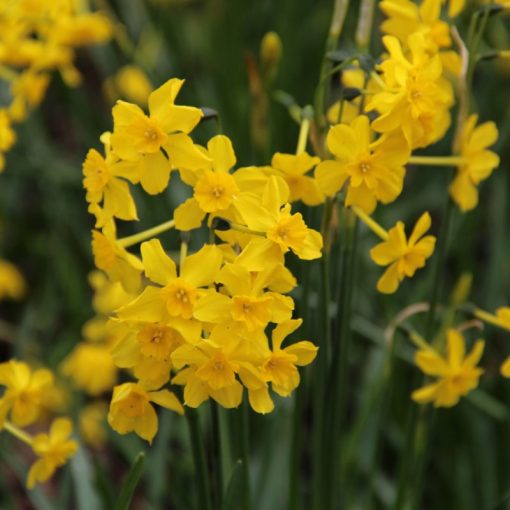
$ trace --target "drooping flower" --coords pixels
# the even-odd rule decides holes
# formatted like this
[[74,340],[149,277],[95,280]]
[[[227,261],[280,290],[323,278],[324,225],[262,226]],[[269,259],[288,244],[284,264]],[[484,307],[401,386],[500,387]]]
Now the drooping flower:
[[380,292],[388,294],[395,292],[403,279],[414,275],[417,269],[424,267],[426,261],[433,253],[435,246],[436,238],[431,235],[424,236],[431,226],[431,219],[429,213],[425,212],[418,220],[408,240],[406,236],[404,223],[400,221],[388,231],[388,239],[374,247],[369,253],[376,264],[383,266],[389,266],[377,283],[377,288]]
[[425,374],[438,378],[436,382],[427,385],[413,392],[412,399],[421,404],[433,402],[435,407],[451,407],[457,404],[460,398],[478,386],[479,378],[484,370],[477,367],[484,350],[484,340],[478,340],[467,357],[465,351],[465,338],[457,331],[451,328],[447,333],[447,351],[446,356],[442,356],[431,348],[419,350],[415,356],[415,361],[418,366]]

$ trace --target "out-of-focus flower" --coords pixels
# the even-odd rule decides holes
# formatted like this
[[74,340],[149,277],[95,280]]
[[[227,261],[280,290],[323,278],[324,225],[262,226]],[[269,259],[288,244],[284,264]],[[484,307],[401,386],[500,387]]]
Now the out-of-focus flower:
[[7,299],[19,300],[23,297],[26,291],[26,284],[23,276],[19,270],[11,263],[5,260],[0,259],[0,300]]

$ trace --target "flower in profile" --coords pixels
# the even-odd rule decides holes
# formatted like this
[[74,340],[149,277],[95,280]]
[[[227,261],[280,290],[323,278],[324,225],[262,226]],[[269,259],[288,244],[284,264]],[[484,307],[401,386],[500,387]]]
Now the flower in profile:
[[460,398],[478,386],[479,378],[484,370],[477,367],[484,351],[484,340],[478,340],[467,357],[465,351],[465,338],[457,331],[451,328],[447,333],[447,351],[446,356],[442,356],[430,347],[421,349],[415,354],[415,361],[419,368],[427,375],[437,377],[437,381],[412,392],[412,399],[421,404],[433,402],[435,407],[451,407],[457,404]]
[[305,366],[313,362],[316,356],[318,348],[314,344],[309,341],[300,341],[282,348],[281,346],[284,339],[301,326],[303,320],[288,320],[277,325],[272,334],[272,350],[265,359],[262,370],[262,373],[266,380],[271,383],[273,391],[286,398],[299,385],[300,377],[297,366]]
[[482,181],[488,178],[494,169],[498,167],[500,160],[499,156],[487,148],[496,143],[498,136],[498,131],[494,122],[486,122],[477,126],[478,116],[473,114],[468,119],[464,126],[460,140],[460,155],[462,162],[458,167],[457,174],[449,188],[450,194],[457,205],[464,212],[471,210],[477,206],[479,197],[477,186]]
[[147,391],[140,384],[134,383],[124,383],[114,388],[113,395],[108,416],[108,422],[112,428],[120,434],[125,434],[129,432],[134,431],[142,438],[146,440],[150,443],[156,434],[158,429],[158,418],[155,410],[151,403],[157,404],[180,414],[184,414],[184,410],[181,404],[175,395],[170,391],[165,389],[157,391]]
[[335,156],[335,160],[324,161],[317,166],[315,175],[320,188],[328,196],[333,196],[347,183],[347,193],[345,201],[346,206],[356,205],[368,213],[373,212],[378,201],[386,204],[395,200],[402,190],[405,171],[404,166],[410,156],[408,146],[404,138],[400,136],[386,136],[374,141],[369,119],[366,115],[361,115],[354,119],[350,125],[340,124],[332,127],[327,136],[328,149]]
[[408,240],[406,236],[404,223],[400,221],[388,231],[388,239],[375,246],[370,252],[372,260],[377,264],[383,266],[389,266],[377,283],[377,289],[382,293],[390,294],[396,291],[401,281],[406,277],[412,277],[417,270],[425,266],[425,262],[433,253],[435,246],[436,238],[431,235],[424,236],[431,226],[431,219],[429,213],[425,212],[418,220]]
[[64,465],[76,452],[78,448],[76,441],[69,439],[72,429],[72,425],[70,420],[66,418],[58,418],[52,423],[49,434],[39,434],[34,437],[32,441],[32,448],[34,453],[40,457],[31,467],[28,474],[27,483],[27,487],[31,489],[38,483],[42,483],[48,480],[54,473],[57,468]]

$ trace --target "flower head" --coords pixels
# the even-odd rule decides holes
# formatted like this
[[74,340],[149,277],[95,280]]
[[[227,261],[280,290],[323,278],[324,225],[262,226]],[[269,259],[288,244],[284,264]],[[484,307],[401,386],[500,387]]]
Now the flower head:
[[413,392],[412,399],[417,402],[422,404],[433,401],[435,407],[451,407],[457,404],[460,398],[466,395],[478,385],[479,377],[484,371],[477,367],[482,355],[484,347],[484,340],[478,340],[469,354],[466,357],[464,337],[457,330],[451,329],[447,332],[447,351],[446,356],[442,356],[431,348],[419,350],[415,356],[415,361],[418,366],[425,374],[439,378],[436,382],[425,386]]
[[70,420],[66,418],[59,418],[52,423],[49,434],[38,434],[33,438],[32,447],[34,453],[38,455],[39,459],[32,465],[29,471],[27,481],[27,487],[30,489],[34,487],[36,483],[41,483],[47,481],[53,474],[57,468],[64,465],[70,457],[74,455],[78,448],[76,441],[69,439],[72,429],[72,425]]
[[486,122],[477,126],[478,115],[471,115],[464,126],[460,140],[460,153],[463,163],[458,167],[457,174],[449,188],[450,194],[455,202],[463,212],[471,211],[478,203],[478,184],[489,177],[494,169],[499,165],[500,157],[488,148],[496,142],[498,137],[498,131],[494,122]]
[[399,221],[395,226],[388,231],[388,239],[371,249],[370,255],[376,264],[389,267],[378,281],[377,288],[382,293],[392,293],[396,291],[401,281],[406,277],[412,277],[417,269],[424,267],[426,259],[432,255],[435,246],[436,238],[430,235],[423,237],[431,225],[431,217],[427,211],[418,220],[409,239],[407,239],[404,228],[404,223]]

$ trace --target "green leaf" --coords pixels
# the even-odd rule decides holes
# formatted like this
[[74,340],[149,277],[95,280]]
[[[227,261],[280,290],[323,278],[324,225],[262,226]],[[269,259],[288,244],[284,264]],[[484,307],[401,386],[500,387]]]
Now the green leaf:
[[240,459],[235,463],[230,476],[225,495],[222,510],[238,510],[241,499],[242,501],[243,485],[244,484],[243,477],[243,471],[242,460]]
[[125,482],[124,483],[119,496],[115,505],[114,510],[128,510],[132,498],[142,472],[145,454],[141,451],[136,458],[133,464]]
[[76,491],[77,508],[80,510],[97,510],[100,506],[100,501],[93,485],[93,469],[88,455],[83,448],[80,448],[75,456],[71,459],[70,463],[73,481]]

